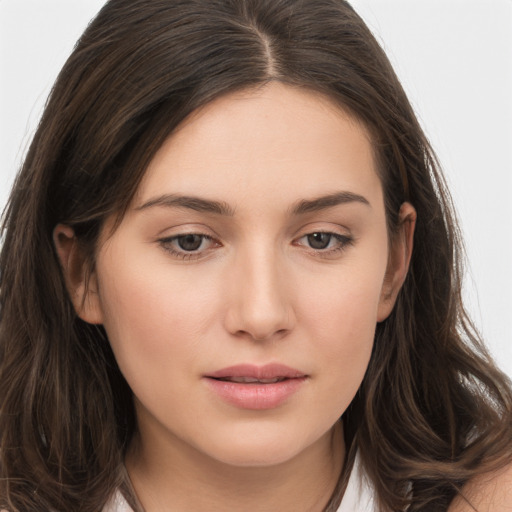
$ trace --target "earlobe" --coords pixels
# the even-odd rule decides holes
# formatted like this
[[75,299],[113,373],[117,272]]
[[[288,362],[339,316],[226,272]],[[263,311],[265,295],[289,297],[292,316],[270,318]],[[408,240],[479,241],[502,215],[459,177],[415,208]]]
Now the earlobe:
[[389,252],[388,264],[380,298],[377,319],[378,323],[384,321],[390,314],[395,304],[399,292],[405,280],[408,271],[413,248],[413,240],[416,221],[416,211],[410,203],[406,202],[401,205],[399,213],[399,223],[398,232],[394,235]]
[[59,224],[54,228],[53,235],[53,240],[69,295],[78,316],[83,320],[92,324],[99,324],[103,323],[103,318],[98,291],[97,275],[93,272],[89,273],[87,269],[87,261],[85,256],[79,245],[78,240],[72,228],[63,224]]

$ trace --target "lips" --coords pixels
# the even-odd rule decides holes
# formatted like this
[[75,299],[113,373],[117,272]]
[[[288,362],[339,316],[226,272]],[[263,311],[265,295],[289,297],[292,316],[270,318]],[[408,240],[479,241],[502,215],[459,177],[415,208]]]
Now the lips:
[[286,379],[286,377],[278,377],[270,379],[260,379],[249,377],[226,377],[224,378],[219,378],[218,380],[229,382],[232,382],[248,384],[253,384],[257,383],[268,384],[274,383],[282,381]]
[[254,381],[259,381],[279,379],[287,379],[305,377],[306,375],[302,372],[296,369],[291,368],[285,365],[275,363],[262,366],[246,364],[233,366],[222,369],[208,374],[207,377],[218,379],[234,379],[238,378],[251,379]]
[[308,377],[305,373],[281,364],[270,364],[265,366],[245,365],[238,365],[225,368],[205,375],[204,379],[211,391],[225,402],[238,408],[258,410],[275,408],[285,403],[297,392],[301,389]]

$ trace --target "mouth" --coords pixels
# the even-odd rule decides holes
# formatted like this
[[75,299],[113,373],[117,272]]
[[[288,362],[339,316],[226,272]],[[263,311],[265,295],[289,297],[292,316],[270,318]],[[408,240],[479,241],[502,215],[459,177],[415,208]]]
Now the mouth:
[[218,381],[231,382],[242,384],[272,384],[283,381],[289,379],[286,377],[279,377],[267,379],[259,379],[251,377],[231,377],[217,378],[211,377]]
[[248,384],[259,383],[274,383],[288,379],[303,378],[307,376],[304,372],[287,366],[282,364],[273,363],[262,366],[247,364],[236,365],[221,369],[205,375],[206,377],[218,380]]
[[302,388],[309,376],[303,372],[280,364],[272,364],[264,366],[244,365],[239,365],[226,368],[204,375],[204,379],[213,393],[223,401],[238,408],[255,410],[272,409],[283,405]]

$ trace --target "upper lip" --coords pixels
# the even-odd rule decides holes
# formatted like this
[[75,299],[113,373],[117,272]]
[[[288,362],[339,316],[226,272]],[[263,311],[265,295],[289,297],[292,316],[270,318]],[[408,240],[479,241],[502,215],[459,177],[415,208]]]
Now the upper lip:
[[261,366],[250,364],[241,364],[228,367],[206,374],[205,377],[218,379],[235,377],[246,377],[260,380],[263,379],[288,378],[299,378],[306,377],[305,373],[301,371],[282,364],[273,363]]

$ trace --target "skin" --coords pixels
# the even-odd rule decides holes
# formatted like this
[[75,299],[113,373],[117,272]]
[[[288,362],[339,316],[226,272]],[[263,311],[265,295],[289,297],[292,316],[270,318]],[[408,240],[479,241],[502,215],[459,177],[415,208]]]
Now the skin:
[[[150,165],[132,203],[118,228],[111,233],[112,219],[104,227],[99,246],[95,271],[87,292],[84,285],[85,266],[71,229],[60,224],[53,233],[75,307],[83,320],[104,325],[120,368],[134,392],[139,434],[133,441],[126,464],[137,495],[147,512],[169,510],[169,503],[177,510],[241,510],[249,503],[252,511],[322,511],[342,470],[344,451],[340,418],[359,388],[371,355],[375,325],[389,316],[408,269],[416,213],[410,204],[401,205],[399,233],[390,240],[386,227],[382,186],[376,171],[370,136],[362,125],[321,95],[275,83],[259,89],[239,92],[217,99],[190,117],[160,148]],[[240,363],[262,364],[283,363],[308,375],[299,390],[276,408],[249,411],[225,402],[205,384],[204,374]],[[227,212],[205,211],[197,201],[175,201],[176,197],[193,197],[220,203]],[[184,251],[179,244],[187,234],[204,235],[197,250]],[[326,247],[311,246],[320,237],[312,233],[325,233]],[[331,201],[312,202],[327,195]]]

